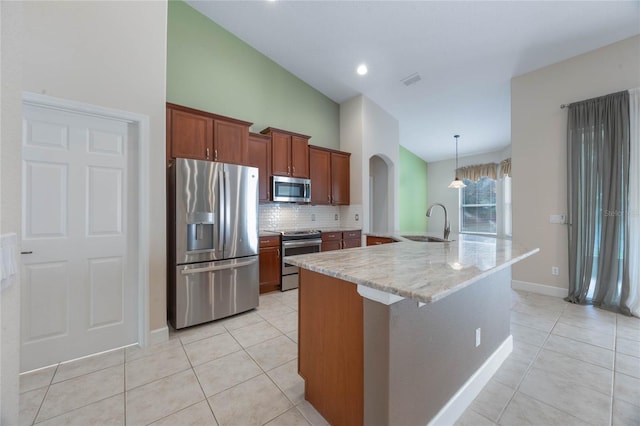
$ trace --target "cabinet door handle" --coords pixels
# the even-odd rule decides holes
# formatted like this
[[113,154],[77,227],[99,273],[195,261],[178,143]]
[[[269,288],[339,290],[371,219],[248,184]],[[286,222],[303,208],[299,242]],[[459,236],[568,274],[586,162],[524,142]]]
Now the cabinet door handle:
[[327,197],[327,201],[329,201],[330,203],[331,199],[329,195]]
[[293,173],[295,173],[295,166],[293,166],[292,169],[293,169]]
[[21,251],[20,254],[31,254],[34,252],[32,251]]
[[214,160],[217,161],[218,157],[218,153],[216,148],[214,151]]
[[288,173],[290,176],[291,172],[291,166],[288,166]]
[[280,250],[278,247],[277,252],[277,257],[280,258]]
[[206,159],[208,160],[210,157],[210,150],[208,147],[206,150]]

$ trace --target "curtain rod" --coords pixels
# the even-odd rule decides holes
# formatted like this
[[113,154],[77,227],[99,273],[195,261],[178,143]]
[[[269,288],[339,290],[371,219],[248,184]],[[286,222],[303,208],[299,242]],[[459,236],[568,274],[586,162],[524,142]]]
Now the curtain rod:
[[560,107],[562,109],[568,108],[570,105],[571,104],[561,104]]

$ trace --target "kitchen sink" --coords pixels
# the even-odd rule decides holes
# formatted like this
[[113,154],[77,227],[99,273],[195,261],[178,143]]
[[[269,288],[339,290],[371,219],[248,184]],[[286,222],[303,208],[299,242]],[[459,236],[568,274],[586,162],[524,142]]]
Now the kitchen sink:
[[441,238],[429,236],[407,235],[402,235],[403,238],[405,238],[409,240],[421,242],[450,242],[453,240],[445,240]]

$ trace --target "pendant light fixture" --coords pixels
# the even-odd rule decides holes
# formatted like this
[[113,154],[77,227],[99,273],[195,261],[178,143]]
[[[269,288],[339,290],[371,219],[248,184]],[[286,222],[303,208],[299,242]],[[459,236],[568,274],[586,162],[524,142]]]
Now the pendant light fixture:
[[455,174],[455,178],[448,187],[451,188],[457,189],[466,187],[462,180],[459,179],[457,175],[458,167],[458,139],[460,135],[454,135],[454,136],[456,143],[456,163]]

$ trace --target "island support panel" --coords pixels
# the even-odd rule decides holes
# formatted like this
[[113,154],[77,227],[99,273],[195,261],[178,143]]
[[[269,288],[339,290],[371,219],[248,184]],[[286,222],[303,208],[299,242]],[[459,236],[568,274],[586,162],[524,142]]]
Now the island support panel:
[[[438,301],[418,307],[417,302],[406,299],[391,305],[386,305],[364,298],[364,425],[427,425],[457,392],[510,335],[511,273],[510,268],[506,268],[478,281],[459,291]],[[477,328],[481,328],[481,345],[475,348],[475,332]]]
[[332,425],[363,425],[364,372],[363,363],[364,356],[363,321],[363,298],[358,294],[356,285],[332,277],[300,268],[299,301],[299,316],[298,367],[299,373],[305,381],[305,397],[324,417]]

